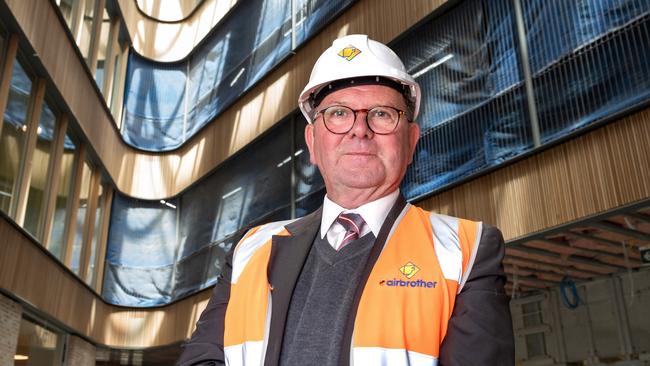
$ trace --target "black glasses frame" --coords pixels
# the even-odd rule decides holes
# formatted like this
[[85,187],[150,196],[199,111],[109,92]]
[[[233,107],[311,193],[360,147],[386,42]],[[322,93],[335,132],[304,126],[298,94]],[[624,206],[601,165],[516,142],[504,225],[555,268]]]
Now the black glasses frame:
[[[343,135],[349,133],[353,128],[357,120],[357,115],[359,111],[365,113],[365,121],[368,128],[374,133],[380,135],[388,135],[394,133],[398,126],[402,116],[406,114],[406,112],[397,108],[390,106],[375,106],[371,108],[367,109],[354,109],[344,105],[332,105],[318,111],[316,115],[320,114],[322,117],[323,123],[327,130],[331,133],[339,135]],[[354,120],[350,127],[347,131],[343,132],[335,132],[331,130],[326,121],[324,111],[334,107],[341,107],[346,108],[352,111],[354,115]],[[373,129],[370,124],[368,120],[369,112],[376,108],[389,108],[396,111],[398,114],[397,122],[395,124],[392,131],[387,132],[378,132]],[[406,121],[411,122],[410,119]]]

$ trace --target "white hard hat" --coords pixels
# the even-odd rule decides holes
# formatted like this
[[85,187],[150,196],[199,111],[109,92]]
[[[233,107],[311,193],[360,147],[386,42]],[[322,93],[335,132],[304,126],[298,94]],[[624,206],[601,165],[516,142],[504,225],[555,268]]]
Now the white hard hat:
[[322,98],[322,94],[329,94],[328,90],[332,91],[353,85],[374,84],[386,85],[399,90],[405,97],[413,112],[412,119],[414,120],[418,115],[421,97],[420,85],[407,72],[404,65],[398,56],[387,46],[379,42],[369,39],[367,35],[348,35],[335,40],[332,45],[321,55],[314,66],[308,83],[300,95],[298,102],[301,110],[308,122],[312,122],[314,109]]

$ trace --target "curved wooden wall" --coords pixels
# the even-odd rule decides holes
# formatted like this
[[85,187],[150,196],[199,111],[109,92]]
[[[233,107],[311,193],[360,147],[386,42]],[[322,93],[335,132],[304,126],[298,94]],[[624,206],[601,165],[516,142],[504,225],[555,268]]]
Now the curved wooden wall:
[[16,226],[8,221],[4,215],[0,215],[0,237],[3,241],[0,247],[0,287],[59,321],[74,332],[98,343],[113,347],[130,348],[139,348],[170,344],[189,337],[200,314],[207,304],[212,289],[205,290],[183,300],[161,308],[143,309],[123,308],[107,304],[77,277],[43,250],[37,243]]
[[141,13],[143,13],[147,16],[163,22],[181,22],[186,20],[197,11],[201,10],[202,6],[207,3],[207,0],[177,0],[173,1],[167,0],[134,0]]
[[[380,41],[389,42],[441,5],[445,0],[409,0],[408,5],[395,0],[361,0],[323,30],[319,35],[308,42],[291,57],[263,79],[259,84],[177,150],[165,153],[148,153],[136,150],[124,144],[112,118],[87,68],[75,51],[76,47],[66,36],[65,25],[60,22],[50,1],[5,0],[55,85],[49,85],[47,89],[56,88],[67,104],[73,117],[77,121],[91,146],[119,191],[134,197],[148,199],[167,198],[180,192],[297,108],[298,95],[307,81],[313,64],[320,53],[330,45],[333,39],[346,34],[365,33]],[[132,0],[119,0],[121,4],[136,6]],[[133,11],[123,9],[125,16]]]
[[[441,212],[478,219],[497,225],[502,229],[507,240],[582,218],[650,197],[650,112],[649,108],[557,146],[428,199],[419,205]],[[0,237],[7,242],[0,245],[0,286],[57,319],[76,332],[89,338],[95,342],[118,348],[123,347],[133,348],[165,345],[188,338],[210,295],[209,289],[165,307],[149,309],[128,309],[106,304],[77,278],[42,250],[17,227],[0,217]]]
[[134,48],[138,53],[148,58],[158,61],[167,62],[180,60],[186,57],[205,37],[210,31],[237,2],[237,0],[204,0],[195,11],[190,14],[188,18],[181,22],[161,22],[145,16],[139,11],[136,0],[117,0]]

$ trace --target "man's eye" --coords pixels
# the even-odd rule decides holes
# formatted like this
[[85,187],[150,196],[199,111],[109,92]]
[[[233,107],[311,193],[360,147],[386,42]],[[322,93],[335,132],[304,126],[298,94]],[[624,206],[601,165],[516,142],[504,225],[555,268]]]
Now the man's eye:
[[348,116],[349,113],[350,112],[345,109],[341,108],[337,108],[329,111],[329,115],[332,117],[337,118],[343,118],[347,116]]
[[391,119],[392,117],[391,113],[388,111],[384,109],[373,109],[371,112],[371,118],[376,119]]

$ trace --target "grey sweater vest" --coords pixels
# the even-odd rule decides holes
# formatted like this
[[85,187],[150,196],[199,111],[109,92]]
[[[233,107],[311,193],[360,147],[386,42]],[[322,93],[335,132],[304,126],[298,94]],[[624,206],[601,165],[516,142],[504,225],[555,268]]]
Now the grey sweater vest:
[[292,296],[286,323],[280,360],[280,365],[292,366],[297,365],[316,365],[321,366],[338,364],[345,326],[349,318],[355,292],[359,284],[359,280],[375,240],[374,234],[369,233],[347,245],[337,252],[326,240],[317,235],[298,280]]

